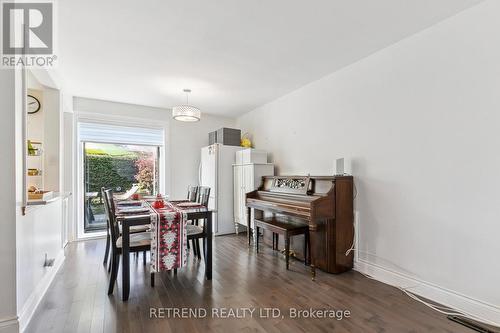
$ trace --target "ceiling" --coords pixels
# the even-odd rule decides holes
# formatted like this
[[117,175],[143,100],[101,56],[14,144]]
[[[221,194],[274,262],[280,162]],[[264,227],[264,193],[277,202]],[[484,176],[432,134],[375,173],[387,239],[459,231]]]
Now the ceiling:
[[58,73],[66,90],[74,95],[129,103],[168,108],[184,101],[183,88],[192,89],[190,102],[207,113],[230,116],[237,116],[343,67],[479,2],[481,0],[326,0],[322,1],[258,0],[184,0],[180,1],[124,0],[66,0],[58,2]]

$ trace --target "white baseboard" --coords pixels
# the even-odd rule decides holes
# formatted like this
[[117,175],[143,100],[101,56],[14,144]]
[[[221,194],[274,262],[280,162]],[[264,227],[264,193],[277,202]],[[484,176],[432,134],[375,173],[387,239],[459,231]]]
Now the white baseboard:
[[24,305],[19,314],[19,331],[22,332],[26,329],[30,321],[40,302],[46,293],[57,273],[65,259],[64,250],[61,250],[58,254],[54,262],[54,264],[47,273],[43,277],[39,282],[37,286],[33,292],[28,298]]
[[360,272],[371,276],[377,280],[393,286],[407,288],[413,293],[438,303],[463,312],[471,314],[483,320],[495,323],[500,326],[500,307],[469,297],[459,293],[436,285],[395,271],[363,260],[357,260],[354,265],[354,269]]
[[15,333],[19,332],[19,322],[17,317],[14,317],[10,318],[4,318],[0,319],[0,333]]

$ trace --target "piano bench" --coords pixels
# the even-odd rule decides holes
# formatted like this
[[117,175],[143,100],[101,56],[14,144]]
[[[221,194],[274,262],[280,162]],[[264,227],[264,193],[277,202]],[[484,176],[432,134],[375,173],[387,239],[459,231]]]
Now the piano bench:
[[283,235],[285,242],[285,247],[286,269],[289,269],[290,236],[304,234],[304,261],[307,266],[310,262],[310,253],[309,230],[308,224],[295,221],[284,216],[275,216],[266,218],[254,219],[256,231],[256,251],[258,254],[259,246],[259,232],[260,228],[267,230],[273,233],[273,250],[277,248],[277,238],[274,236]]

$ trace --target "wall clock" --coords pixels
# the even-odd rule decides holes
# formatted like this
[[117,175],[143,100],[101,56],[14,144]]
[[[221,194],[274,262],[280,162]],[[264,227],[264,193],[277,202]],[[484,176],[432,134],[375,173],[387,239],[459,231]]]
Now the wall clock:
[[41,108],[41,104],[39,100],[35,97],[31,95],[28,95],[27,101],[28,107],[28,114],[34,114],[38,112]]

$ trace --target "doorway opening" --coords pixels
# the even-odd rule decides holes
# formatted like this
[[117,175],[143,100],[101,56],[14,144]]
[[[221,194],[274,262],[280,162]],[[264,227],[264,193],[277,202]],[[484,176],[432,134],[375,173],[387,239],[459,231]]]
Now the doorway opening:
[[134,194],[155,195],[159,193],[159,168],[160,146],[154,146],[92,142],[87,141],[83,143],[84,195],[84,233],[103,231],[107,228],[101,188],[103,187],[112,189],[116,195],[124,199],[129,198]]

